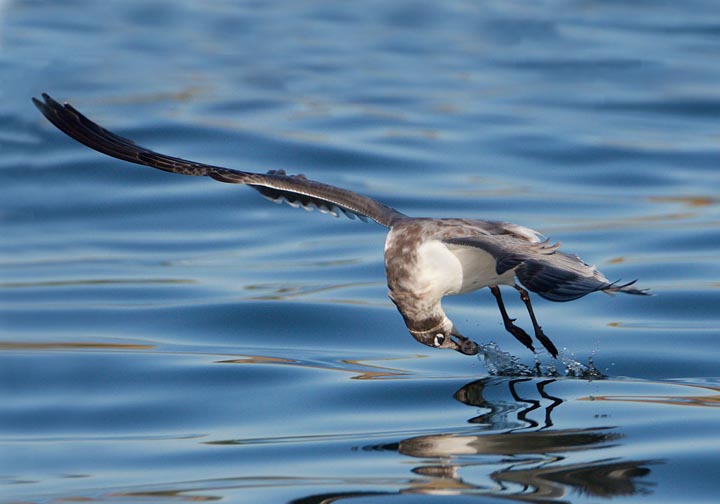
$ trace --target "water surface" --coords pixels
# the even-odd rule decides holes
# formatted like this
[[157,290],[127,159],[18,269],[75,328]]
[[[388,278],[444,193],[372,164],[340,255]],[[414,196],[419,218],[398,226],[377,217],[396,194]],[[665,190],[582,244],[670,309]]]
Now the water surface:
[[[220,500],[230,502],[543,502],[714,502],[720,455],[720,373],[718,369],[720,326],[720,128],[716,119],[720,104],[720,15],[712,2],[410,2],[230,2],[73,0],[0,3],[0,302],[0,502]],[[29,100],[43,91],[70,102],[104,125],[157,151],[256,172],[281,168],[371,195],[410,214],[508,220],[538,229],[601,268],[609,278],[638,279],[654,297],[592,295],[570,304],[535,300],[537,318],[562,352],[562,360],[532,354],[505,332],[489,291],[446,300],[446,311],[464,333],[488,347],[490,360],[428,349],[413,341],[385,293],[382,228],[269,204],[250,189],[158,172],[103,157],[62,136],[39,115]],[[505,302],[519,325],[530,326],[521,301],[508,291]]]

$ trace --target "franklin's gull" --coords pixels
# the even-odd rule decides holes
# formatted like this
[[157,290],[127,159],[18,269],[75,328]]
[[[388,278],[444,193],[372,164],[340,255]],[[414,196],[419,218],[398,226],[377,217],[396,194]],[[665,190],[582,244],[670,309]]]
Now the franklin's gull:
[[196,176],[207,176],[222,182],[248,185],[270,200],[331,214],[370,220],[389,228],[384,251],[389,296],[401,314],[410,333],[417,341],[430,347],[452,349],[467,355],[478,354],[478,345],[461,334],[444,312],[440,302],[444,296],[467,293],[488,287],[496,299],[505,329],[534,352],[532,339],[523,329],[515,325],[505,309],[499,286],[507,285],[517,290],[528,311],[536,338],[554,358],[558,355],[557,349],[538,324],[530,300],[528,289],[551,301],[570,301],[596,291],[645,295],[646,291],[632,287],[634,282],[622,284],[611,282],[593,266],[589,266],[577,256],[560,252],[558,243],[552,244],[536,231],[513,223],[456,218],[413,218],[375,200],[351,191],[311,180],[302,175],[287,175],[282,169],[260,174],[204,164],[164,155],[140,146],[99,126],[68,104],[62,105],[43,93],[43,101],[33,98],[33,102],[46,118],[64,133],[94,150],[119,159],[174,173]]

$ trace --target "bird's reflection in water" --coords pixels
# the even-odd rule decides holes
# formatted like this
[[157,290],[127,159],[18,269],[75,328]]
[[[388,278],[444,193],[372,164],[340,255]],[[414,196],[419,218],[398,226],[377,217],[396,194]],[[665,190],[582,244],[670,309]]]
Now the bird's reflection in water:
[[[430,463],[416,467],[412,472],[433,478],[425,490],[433,493],[434,487],[447,490],[450,485],[465,489],[474,488],[493,495],[532,502],[545,501],[561,501],[574,491],[588,496],[606,498],[648,492],[650,485],[636,479],[649,474],[651,461],[629,461],[599,457],[588,463],[566,463],[567,452],[593,450],[610,446],[621,439],[621,435],[610,428],[553,429],[552,411],[563,404],[563,400],[550,394],[546,389],[557,380],[522,378],[515,379],[487,378],[467,384],[455,393],[455,398],[462,403],[488,411],[469,419],[470,423],[484,425],[489,432],[485,435],[482,430],[476,435],[430,435],[406,439],[399,443],[398,450],[401,454],[424,459],[431,459]],[[486,481],[484,487],[465,481],[458,476],[459,469],[472,473],[471,466],[486,466],[490,464],[504,466],[488,475],[491,481]],[[544,413],[544,420],[539,422],[529,417],[535,411]],[[518,392],[522,383],[524,391],[534,386],[536,394]]]
[[[569,502],[574,494],[594,498],[608,498],[650,493],[653,485],[644,479],[650,472],[649,466],[659,462],[647,460],[628,460],[603,456],[603,450],[619,443],[623,436],[610,427],[601,427],[581,429],[553,429],[552,414],[564,401],[548,393],[547,389],[556,379],[511,378],[490,377],[467,384],[455,393],[455,398],[463,404],[488,411],[467,420],[478,428],[470,434],[460,433],[416,436],[396,443],[362,447],[366,450],[386,450],[422,460],[411,472],[423,477],[412,482],[402,493],[458,495],[502,498],[515,501],[538,502]],[[311,503],[328,503],[376,493],[357,493],[310,496],[294,502]],[[582,461],[571,461],[570,452],[583,452]],[[534,411],[545,419],[539,422],[530,418]]]
[[[553,378],[538,380],[523,377],[513,379],[487,378],[473,382],[463,387],[455,393],[454,398],[467,405],[488,409],[487,413],[470,419],[469,423],[486,424],[496,430],[517,428],[528,429],[537,428],[541,430],[552,426],[552,413],[555,408],[563,403],[562,399],[548,394],[546,387],[557,380]],[[526,383],[534,383],[538,393],[537,397],[530,396],[522,397],[518,390],[518,385]],[[545,418],[542,426],[536,421],[528,418],[529,413],[544,407]],[[507,389],[509,396],[486,397],[490,388],[502,391]]]

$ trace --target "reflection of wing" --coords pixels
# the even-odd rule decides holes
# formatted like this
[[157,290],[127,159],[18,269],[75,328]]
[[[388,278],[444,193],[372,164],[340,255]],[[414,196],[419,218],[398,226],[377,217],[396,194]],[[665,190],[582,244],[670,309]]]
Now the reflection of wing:
[[554,453],[561,453],[586,450],[619,439],[621,435],[608,431],[604,428],[588,428],[586,429],[566,429],[542,431],[514,432],[504,432],[500,434],[467,435],[443,434],[420,436],[406,439],[400,442],[398,450],[402,454],[419,458],[447,458],[461,455],[478,454],[502,454],[506,455]]
[[369,219],[388,227],[405,215],[396,210],[365,196],[340,188],[310,180],[301,175],[287,176],[284,171],[273,171],[263,174],[247,172],[203,164],[161,154],[142,147],[99,126],[68,104],[62,105],[43,93],[44,102],[33,98],[34,104],[52,124],[72,138],[97,151],[122,160],[180,174],[196,176],[207,176],[223,182],[249,185],[266,197],[277,202],[285,201],[295,207],[302,206],[307,209],[316,208],[322,212],[337,216],[340,212],[351,218],[358,217],[364,220]]
[[540,502],[552,502],[567,497],[569,487],[581,495],[606,498],[647,494],[653,484],[639,479],[650,474],[652,470],[647,466],[661,463],[654,460],[641,460],[615,461],[608,459],[583,463],[551,465],[529,469],[517,469],[498,471],[492,474],[492,478],[504,487],[513,483],[532,490],[522,496],[537,497]]
[[588,265],[577,256],[558,251],[559,244],[550,245],[549,241],[541,242],[532,242],[510,235],[477,235],[475,236],[444,239],[447,244],[481,249],[493,256],[497,262],[496,271],[498,275],[512,269],[520,282],[527,288],[545,298],[554,301],[570,301],[596,291],[603,291],[609,293],[621,292],[629,294],[648,295],[646,291],[630,287],[634,282],[619,285],[610,281],[593,266]]

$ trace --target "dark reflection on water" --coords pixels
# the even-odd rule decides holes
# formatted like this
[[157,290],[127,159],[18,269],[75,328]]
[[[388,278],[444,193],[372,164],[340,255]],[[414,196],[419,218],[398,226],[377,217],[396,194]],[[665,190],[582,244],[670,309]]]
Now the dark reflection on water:
[[[456,432],[412,436],[388,443],[355,446],[350,449],[374,453],[390,452],[418,460],[418,464],[408,470],[421,478],[408,477],[407,481],[377,478],[366,479],[355,478],[342,481],[344,485],[398,486],[397,490],[390,492],[360,492],[356,491],[316,494],[291,500],[295,503],[327,503],[359,498],[414,494],[490,497],[531,502],[570,502],[573,496],[610,499],[621,496],[651,495],[656,484],[651,475],[653,466],[664,463],[656,459],[635,459],[608,454],[607,449],[621,447],[625,441],[620,427],[608,425],[582,429],[553,428],[553,412],[566,401],[549,393],[547,389],[559,381],[554,378],[546,379],[489,377],[469,383],[454,393],[453,398],[466,406],[486,410],[483,414],[466,419],[467,423],[479,426],[471,430],[460,429]],[[244,446],[260,444],[303,443],[301,439],[218,440],[209,444],[225,446]],[[532,385],[536,393],[518,392],[519,384]],[[528,417],[537,410],[542,411],[542,424]],[[339,484],[326,480],[296,484],[328,485]],[[481,481],[473,481],[473,471],[478,468],[482,471]],[[279,478],[278,485],[292,484],[292,480]],[[492,389],[491,397],[485,397],[487,389]],[[571,453],[580,453],[582,457],[574,457]],[[305,442],[317,442],[309,437]]]
[[[511,395],[512,401],[505,403],[496,400],[492,403],[488,403],[483,397],[484,384],[495,385],[498,381],[488,378],[467,385],[455,393],[455,398],[465,404],[483,407],[489,409],[488,413],[472,418],[468,422],[494,425],[499,428],[508,428],[512,426],[506,423],[510,413],[515,413],[517,419],[523,422],[520,428],[541,426],[533,420],[527,418],[529,413],[541,408],[541,401],[537,399],[520,397],[517,391],[517,385],[526,382],[536,383],[537,392],[541,398],[551,403],[544,407],[545,415],[544,423],[540,428],[547,428],[553,425],[551,415],[554,408],[562,404],[562,399],[549,395],[545,390],[546,386],[557,381],[553,378],[536,382],[528,378],[511,379],[506,381]],[[519,409],[518,404],[526,403],[528,407]]]
[[[549,395],[544,389],[556,379],[536,381],[528,378],[512,379],[486,378],[466,385],[455,394],[455,398],[467,405],[487,409],[488,413],[469,419],[470,423],[483,424],[483,430],[476,435],[447,434],[420,436],[403,440],[396,444],[364,447],[371,450],[392,450],[411,457],[427,460],[424,464],[411,469],[416,474],[432,478],[416,487],[405,491],[423,493],[447,492],[454,490],[459,493],[477,492],[515,500],[534,502],[548,501],[561,502],[574,493],[592,497],[610,498],[623,495],[649,494],[654,483],[637,480],[651,474],[648,466],[659,462],[647,460],[619,460],[602,456],[602,449],[612,443],[622,443],[622,436],[615,427],[598,427],[590,429],[568,429],[546,430],[553,425],[551,412],[564,402],[561,398]],[[492,465],[505,466],[493,469],[488,476],[498,485],[494,488],[483,485],[475,485],[459,476],[459,471],[475,465],[488,465],[488,461],[473,462],[473,457],[480,455],[506,458]],[[567,463],[564,452],[598,450],[597,460],[580,463]],[[507,401],[486,400],[482,394],[488,384],[494,388],[507,386],[509,396]],[[515,387],[517,383],[529,381],[535,382],[539,398],[520,398]],[[528,413],[539,408],[542,400],[550,401],[544,408],[545,418],[543,426],[527,418]],[[426,459],[438,459],[434,465]]]

